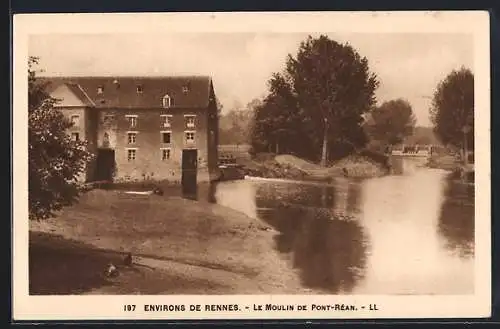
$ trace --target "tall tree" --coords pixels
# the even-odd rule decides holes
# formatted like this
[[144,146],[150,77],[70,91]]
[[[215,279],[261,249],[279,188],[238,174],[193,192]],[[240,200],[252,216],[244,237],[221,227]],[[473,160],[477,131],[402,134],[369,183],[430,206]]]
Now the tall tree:
[[[323,131],[321,160],[324,165],[327,159],[327,151],[347,145],[357,147],[362,145],[366,142],[363,131],[359,128],[363,120],[362,115],[372,109],[376,102],[375,91],[379,84],[376,75],[369,70],[367,57],[362,57],[349,43],[341,44],[322,35],[314,40],[310,35],[300,46],[296,57],[289,56],[286,66],[286,70],[293,82],[293,89],[297,97],[299,106],[307,111],[315,125],[316,131]],[[334,147],[329,147],[329,142]]]
[[[275,74],[271,80],[269,94],[264,103],[266,121],[272,122],[273,132],[266,138],[283,140],[285,135],[288,139],[299,133],[301,138],[288,143],[292,150],[308,151],[310,160],[321,160],[322,164],[326,164],[328,153],[330,158],[342,156],[356,148],[364,145],[367,140],[361,125],[363,121],[362,115],[371,110],[375,103],[375,91],[379,83],[375,74],[370,72],[367,59],[359,55],[355,49],[348,44],[341,44],[323,35],[317,38],[309,37],[301,43],[296,56],[288,55],[284,74]],[[275,115],[276,111],[283,115]],[[273,106],[279,108],[272,110]]]
[[430,111],[430,116],[436,133],[440,140],[445,144],[452,145],[461,149],[474,145],[474,74],[468,69],[463,67],[458,70],[454,70],[445,77],[438,85],[435,91]]
[[87,163],[92,159],[92,155],[87,151],[85,141],[73,141],[66,133],[67,129],[73,124],[58,110],[54,106],[57,100],[50,97],[46,90],[46,85],[37,78],[34,66],[38,64],[38,58],[30,56],[28,64],[28,127],[29,157],[29,219],[45,219],[53,216],[54,212],[76,201],[80,191],[78,181],[78,175],[84,171]]
[[255,152],[263,151],[280,153],[285,152],[289,152],[307,156],[310,149],[302,147],[309,144],[308,139],[309,135],[304,132],[309,123],[298,107],[296,98],[293,93],[290,82],[286,80],[285,76],[276,72],[268,82],[269,89],[269,93],[260,105],[256,107],[254,117],[252,133],[252,147]]
[[381,141],[387,145],[392,145],[400,143],[407,137],[413,134],[416,122],[416,120],[410,103],[402,98],[385,102],[371,112],[371,115],[373,120],[367,129],[371,138]]

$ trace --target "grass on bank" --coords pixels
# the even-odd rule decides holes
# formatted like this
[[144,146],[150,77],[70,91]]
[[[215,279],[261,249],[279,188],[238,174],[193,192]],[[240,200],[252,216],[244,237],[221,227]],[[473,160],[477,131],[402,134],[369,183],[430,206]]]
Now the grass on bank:
[[[30,250],[30,294],[105,293],[120,294],[137,293],[160,294],[168,291],[178,293],[286,293],[302,290],[296,276],[283,262],[274,250],[274,231],[257,220],[225,207],[214,204],[183,199],[179,197],[131,195],[118,191],[93,190],[82,195],[79,203],[65,209],[55,218],[47,221],[31,223]],[[108,262],[120,263],[127,252],[148,260],[155,270],[149,272],[144,268],[139,268],[139,272],[127,271],[114,281],[101,276]]]
[[327,181],[336,177],[347,176],[353,178],[365,178],[382,176],[388,172],[388,168],[387,157],[381,154],[376,154],[368,152],[361,152],[358,154],[354,154],[329,164],[325,167],[300,158],[293,155],[283,154],[284,155],[262,154],[251,160],[241,160],[240,162],[246,169],[249,176],[258,176],[270,178],[281,178],[311,180],[325,180]]

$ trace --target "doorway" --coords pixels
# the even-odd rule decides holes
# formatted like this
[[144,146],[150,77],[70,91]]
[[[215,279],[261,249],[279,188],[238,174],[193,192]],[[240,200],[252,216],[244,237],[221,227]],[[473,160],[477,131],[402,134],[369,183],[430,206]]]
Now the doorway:
[[197,149],[184,149],[182,152],[182,175],[181,179],[182,189],[184,194],[196,194],[197,182],[197,160],[198,154]]
[[96,160],[95,173],[94,177],[96,181],[112,181],[113,179],[116,164],[115,161],[115,151],[112,149],[98,149],[97,154]]

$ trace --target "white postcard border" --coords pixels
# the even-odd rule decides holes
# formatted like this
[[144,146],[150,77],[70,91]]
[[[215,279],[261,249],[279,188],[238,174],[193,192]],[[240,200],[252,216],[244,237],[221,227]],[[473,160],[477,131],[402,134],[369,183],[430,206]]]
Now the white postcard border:
[[[446,318],[489,317],[491,310],[490,155],[490,74],[489,15],[486,11],[470,12],[335,12],[270,13],[112,14],[39,14],[14,16],[13,45],[13,181],[13,320],[73,320],[138,319],[220,319],[365,318]],[[192,296],[28,296],[28,217],[27,96],[27,78],[28,38],[30,34],[46,34],[137,33],[228,32],[307,32],[313,34],[324,32],[341,31],[353,33],[413,32],[420,33],[470,33],[474,35],[475,87],[475,134],[476,163],[479,168],[475,175],[476,188],[475,211],[476,242],[475,255],[475,294],[468,296],[346,296],[325,295],[303,296],[262,295]],[[266,303],[305,305],[338,303],[362,305],[377,304],[379,311],[360,310],[353,312],[316,312],[310,311],[278,312],[254,312],[250,311],[230,312],[144,312],[143,304],[237,304],[241,306]],[[127,304],[134,304],[138,306],[137,312],[123,312],[123,306]]]

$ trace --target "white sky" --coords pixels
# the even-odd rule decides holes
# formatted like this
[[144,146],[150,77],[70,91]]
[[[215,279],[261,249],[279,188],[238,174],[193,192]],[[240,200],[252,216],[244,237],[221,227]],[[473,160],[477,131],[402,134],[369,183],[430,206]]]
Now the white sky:
[[[40,68],[45,70],[44,75],[156,75],[200,74],[212,76],[216,92],[226,111],[265,95],[268,80],[273,72],[282,70],[288,53],[295,54],[301,41],[306,38],[307,34],[290,33],[286,34],[270,33],[189,33],[148,34],[53,35],[42,35],[32,36],[29,41],[29,54],[41,58]],[[381,83],[377,93],[379,102],[395,98],[406,98],[412,105],[419,125],[429,125],[428,112],[431,97],[436,86],[451,70],[464,66],[473,70],[473,37],[465,34],[398,34],[394,33],[378,34],[346,34],[326,33],[333,39],[339,42],[348,41],[361,55],[368,58],[371,70],[377,74]]]

